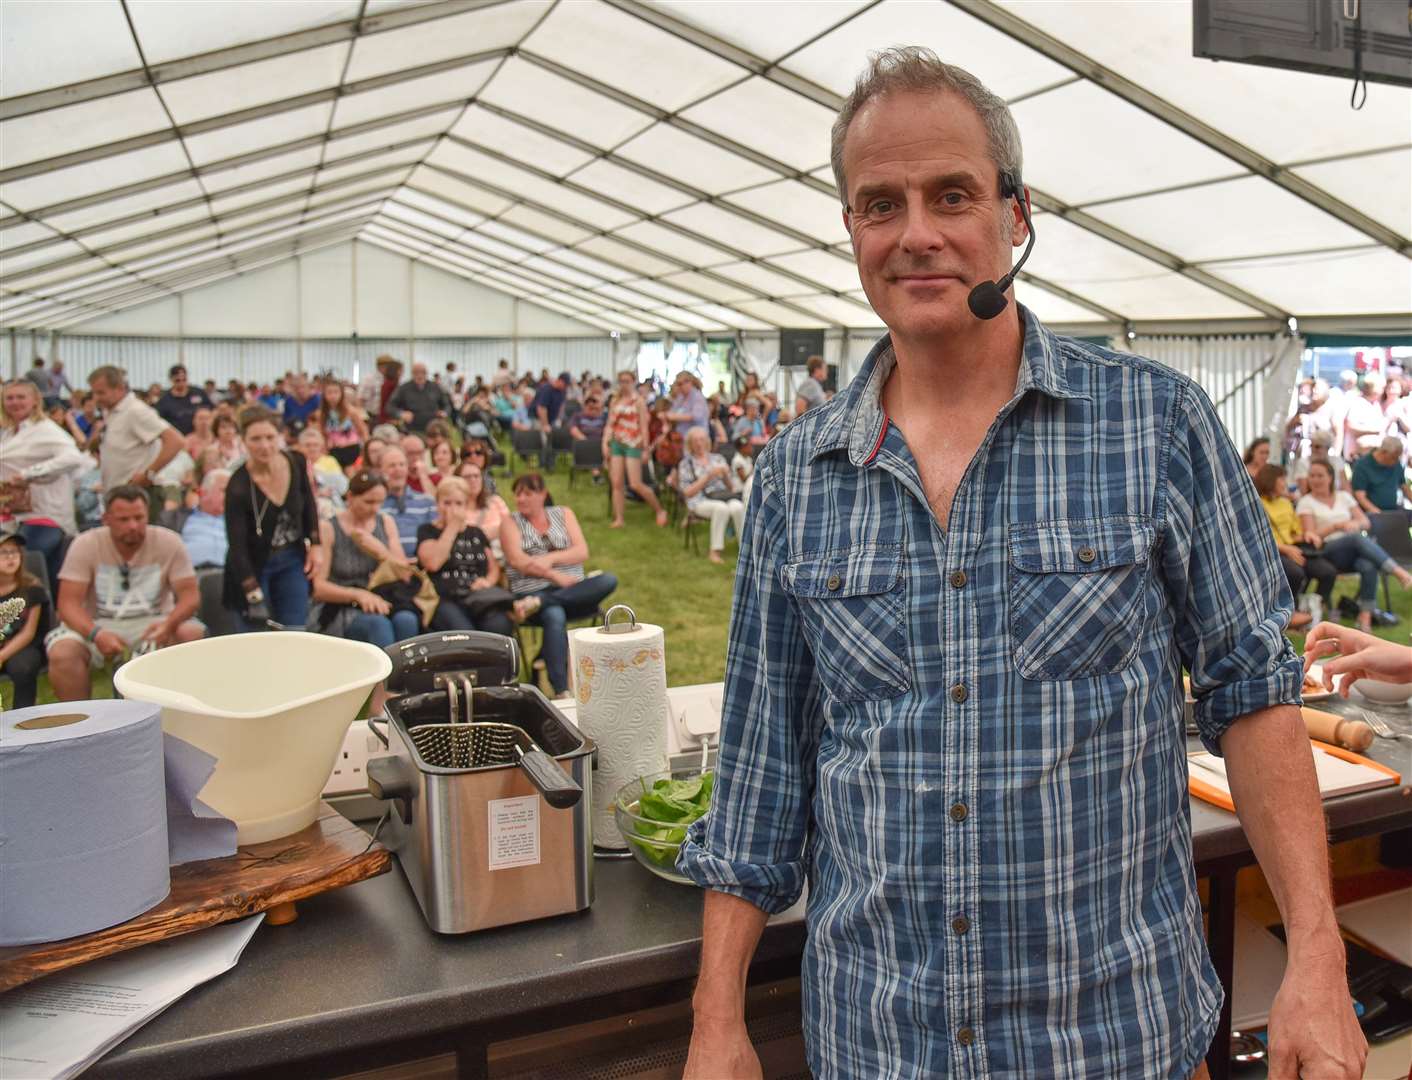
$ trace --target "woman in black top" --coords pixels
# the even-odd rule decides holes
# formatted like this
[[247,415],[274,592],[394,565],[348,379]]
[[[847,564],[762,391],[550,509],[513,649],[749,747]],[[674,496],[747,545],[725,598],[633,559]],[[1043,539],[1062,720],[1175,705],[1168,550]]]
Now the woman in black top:
[[224,579],[224,604],[243,613],[251,629],[265,629],[270,622],[292,629],[303,629],[308,621],[310,586],[321,557],[316,502],[309,484],[307,462],[296,452],[284,449],[279,419],[266,409],[253,407],[243,411],[241,425],[247,458],[232,475],[226,491],[225,519],[229,546]]
[[435,520],[421,525],[417,533],[417,556],[419,565],[429,573],[441,599],[432,621],[432,628],[439,630],[480,630],[511,636],[513,632],[508,593],[504,604],[487,607],[478,603],[476,594],[499,584],[500,569],[492,554],[489,539],[480,528],[466,524],[470,496],[468,487],[462,479],[452,477],[441,481],[436,490],[438,515]]
[[43,640],[48,627],[48,596],[38,580],[23,567],[25,544],[23,533],[0,533],[0,601],[22,599],[26,605],[19,616],[0,626],[0,671],[11,678],[14,684],[13,709],[32,707],[36,700],[38,676],[44,664]]

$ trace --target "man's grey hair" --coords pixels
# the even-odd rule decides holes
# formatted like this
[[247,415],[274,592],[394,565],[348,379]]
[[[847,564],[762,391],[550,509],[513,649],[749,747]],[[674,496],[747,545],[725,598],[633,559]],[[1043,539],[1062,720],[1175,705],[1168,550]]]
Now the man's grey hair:
[[1390,435],[1383,438],[1380,444],[1379,449],[1384,453],[1400,456],[1403,450],[1403,444],[1401,439],[1395,436]]
[[104,365],[93,370],[89,375],[87,380],[90,386],[99,381],[110,387],[123,388],[128,386],[125,370],[113,365]]
[[847,209],[848,195],[843,163],[843,149],[849,127],[860,110],[873,99],[895,92],[949,92],[958,94],[976,110],[986,131],[989,155],[1000,172],[1011,172],[1019,179],[1022,169],[1022,148],[1018,128],[1005,101],[986,87],[974,76],[960,67],[942,62],[932,50],[918,46],[889,48],[870,55],[869,63],[841,108],[831,130],[831,163],[840,199]]

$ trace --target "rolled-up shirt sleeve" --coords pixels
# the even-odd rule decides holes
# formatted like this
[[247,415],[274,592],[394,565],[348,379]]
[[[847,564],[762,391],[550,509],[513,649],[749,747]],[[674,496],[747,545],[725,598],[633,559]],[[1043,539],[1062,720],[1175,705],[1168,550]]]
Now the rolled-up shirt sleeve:
[[1302,666],[1284,632],[1294,607],[1266,516],[1249,476],[1206,394],[1193,383],[1185,383],[1174,407],[1168,471],[1166,521],[1162,566],[1176,621],[1176,638],[1182,661],[1190,673],[1197,725],[1205,747],[1219,756],[1221,735],[1240,717],[1277,704],[1300,704]]
[[741,543],[729,639],[719,758],[710,812],[690,828],[677,867],[700,886],[736,895],[771,914],[785,910],[798,899],[805,882],[816,743],[813,718],[817,715],[818,695],[813,660],[804,641],[793,599],[782,589],[777,574],[787,561],[785,522],[779,492],[771,480],[773,455],[766,449],[759,463]]

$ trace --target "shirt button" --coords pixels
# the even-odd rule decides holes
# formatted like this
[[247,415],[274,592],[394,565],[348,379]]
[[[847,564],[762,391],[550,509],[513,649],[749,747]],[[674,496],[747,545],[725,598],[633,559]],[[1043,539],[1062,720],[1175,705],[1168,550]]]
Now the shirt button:
[[962,683],[957,683],[950,689],[950,695],[953,701],[959,704],[967,700],[968,694],[966,686]]
[[841,578],[836,574],[829,576],[826,582],[826,587],[831,591],[835,591],[841,587]]
[[960,589],[964,587],[967,581],[967,576],[964,571],[956,570],[950,576],[950,583],[953,588]]
[[1094,549],[1090,547],[1084,547],[1078,550],[1077,555],[1078,559],[1085,564],[1092,563],[1096,557],[1096,553]]
[[968,816],[968,807],[963,803],[958,802],[952,805],[949,812],[952,820],[958,823],[963,822]]
[[956,1038],[958,1043],[962,1046],[970,1046],[974,1040],[974,1033],[972,1029],[968,1027],[962,1027],[957,1031]]
[[963,915],[959,915],[952,920],[952,929],[958,935],[964,935],[970,928],[970,924],[968,918]]

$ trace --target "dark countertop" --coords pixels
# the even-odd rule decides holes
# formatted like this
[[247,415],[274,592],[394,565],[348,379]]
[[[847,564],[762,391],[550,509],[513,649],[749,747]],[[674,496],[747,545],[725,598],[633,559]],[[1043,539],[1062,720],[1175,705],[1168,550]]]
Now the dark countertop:
[[[658,879],[633,861],[595,861],[596,899],[587,912],[462,936],[437,936],[427,928],[401,870],[300,903],[300,918],[290,926],[260,928],[235,969],[196,989],[105,1057],[87,1075],[103,1080],[194,1078],[265,1068],[492,1024],[529,1013],[689,979],[696,975],[702,893]],[[1327,802],[1331,831],[1336,839],[1412,826],[1412,742],[1378,739],[1369,754],[1403,773],[1403,785]],[[1193,841],[1198,868],[1222,860],[1249,858],[1249,849],[1234,814],[1192,800]],[[804,944],[803,903],[770,921],[756,962],[797,958]],[[1379,710],[1399,730],[1412,732],[1412,709]],[[1346,712],[1342,702],[1324,702],[1319,707]],[[580,1017],[564,1012],[557,1022],[573,1023]]]

